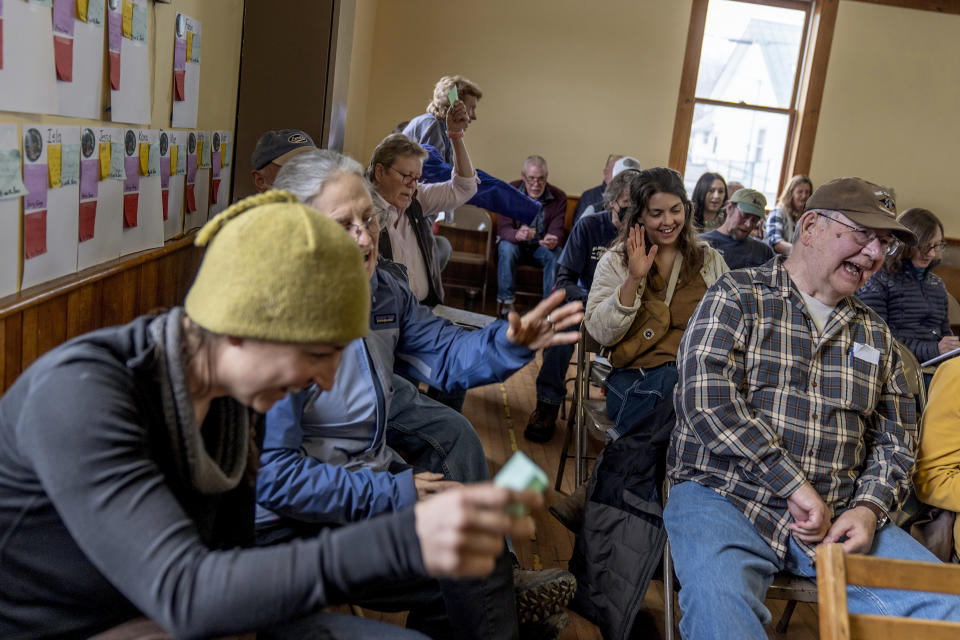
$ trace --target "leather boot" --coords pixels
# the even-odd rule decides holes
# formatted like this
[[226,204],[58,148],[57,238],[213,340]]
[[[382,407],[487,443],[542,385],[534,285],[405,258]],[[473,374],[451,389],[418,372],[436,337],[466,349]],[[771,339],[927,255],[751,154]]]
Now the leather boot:
[[559,410],[559,405],[550,405],[538,400],[537,407],[530,416],[524,432],[524,437],[530,441],[540,443],[545,443],[550,441],[556,428],[556,420]]

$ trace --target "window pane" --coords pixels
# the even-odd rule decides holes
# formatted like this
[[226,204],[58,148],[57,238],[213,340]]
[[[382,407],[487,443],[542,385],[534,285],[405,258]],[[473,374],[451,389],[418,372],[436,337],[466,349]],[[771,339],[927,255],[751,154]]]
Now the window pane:
[[745,102],[756,105],[789,108],[791,99],[805,15],[804,11],[725,0],[711,0],[708,9],[696,91],[697,97],[733,102]]
[[769,208],[773,208],[778,192],[778,185],[790,118],[785,115],[731,107],[697,104],[695,108],[684,177],[688,193],[692,194],[692,190],[701,174],[708,171],[720,173],[727,181],[736,180],[741,182],[747,187],[759,190],[765,194]]

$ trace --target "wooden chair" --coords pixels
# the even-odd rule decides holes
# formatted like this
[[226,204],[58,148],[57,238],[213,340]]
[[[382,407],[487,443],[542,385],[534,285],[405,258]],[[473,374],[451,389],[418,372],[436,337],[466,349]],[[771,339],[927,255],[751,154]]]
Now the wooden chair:
[[845,554],[840,544],[823,544],[818,547],[816,557],[819,604],[820,640],[846,640],[861,638],[873,640],[879,638],[922,638],[926,640],[954,640],[960,637],[960,623],[887,616],[852,614],[848,613],[846,586],[852,585],[960,595],[960,566],[943,564],[879,558],[855,554]]
[[565,442],[561,452],[554,489],[559,492],[571,444],[574,446],[575,471],[575,488],[586,482],[588,475],[585,462],[593,458],[586,457],[587,437],[592,437],[601,442],[605,442],[605,432],[613,426],[613,421],[607,416],[605,399],[601,398],[595,399],[590,397],[590,386],[604,388],[611,369],[608,363],[594,361],[590,354],[599,354],[602,346],[592,338],[581,323],[576,353],[577,368],[572,409],[574,426],[571,430],[569,419]]
[[[448,267],[444,272],[444,283],[446,287],[480,290],[481,308],[485,305],[488,277],[488,266],[490,262],[493,234],[493,224],[490,214],[483,209],[470,205],[463,205],[454,210],[453,221],[440,223],[438,233],[450,240],[453,248]],[[456,266],[463,265],[463,269]]]
[[[817,585],[811,580],[783,571],[775,575],[773,582],[766,595],[767,598],[787,601],[783,612],[775,627],[776,633],[785,634],[791,618],[798,602],[817,603]],[[664,612],[664,625],[666,640],[675,640],[676,634],[675,592],[678,587],[675,581],[669,538],[665,545],[663,558]],[[669,496],[669,482],[665,482],[664,495]]]

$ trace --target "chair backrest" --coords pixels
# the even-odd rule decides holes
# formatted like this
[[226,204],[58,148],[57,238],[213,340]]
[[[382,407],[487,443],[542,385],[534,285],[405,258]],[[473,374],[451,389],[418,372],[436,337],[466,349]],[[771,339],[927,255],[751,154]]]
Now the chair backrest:
[[463,204],[454,211],[453,221],[448,225],[463,229],[478,231],[487,231],[491,229],[492,223],[490,214],[484,209],[468,204]]
[[[926,402],[926,388],[923,377],[923,372],[917,359],[911,351],[903,344],[895,339],[895,346],[902,362],[909,389],[917,400],[918,408],[921,412],[925,408]],[[918,424],[920,416],[918,415]]]
[[948,309],[948,321],[952,328],[955,327],[960,326],[960,302],[949,292],[947,293]]
[[818,545],[816,555],[820,640],[849,640],[859,638],[874,640],[880,638],[921,638],[925,640],[954,639],[960,637],[960,623],[888,616],[848,614],[846,585],[854,585],[960,595],[960,566],[954,565],[879,558],[856,554],[845,554],[840,544],[831,543]]
[[440,222],[444,226],[473,233],[484,233],[485,241],[483,254],[485,265],[490,259],[493,231],[493,225],[490,213],[483,209],[472,205],[464,204],[454,210],[452,222]]

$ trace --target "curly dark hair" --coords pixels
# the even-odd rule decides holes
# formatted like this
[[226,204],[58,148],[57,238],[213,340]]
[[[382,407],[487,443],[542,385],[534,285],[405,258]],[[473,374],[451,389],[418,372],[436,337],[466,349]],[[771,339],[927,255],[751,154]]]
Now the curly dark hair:
[[[676,196],[681,200],[684,210],[684,222],[677,239],[677,248],[683,260],[680,278],[686,280],[696,275],[702,266],[704,242],[698,240],[691,220],[693,207],[687,195],[681,175],[675,170],[664,167],[657,167],[641,171],[630,183],[630,193],[631,205],[627,211],[624,221],[612,245],[619,254],[625,265],[628,261],[627,244],[630,229],[641,222],[641,216],[647,209],[651,197],[658,193],[668,193]],[[655,275],[658,269],[654,263],[648,275]]]

